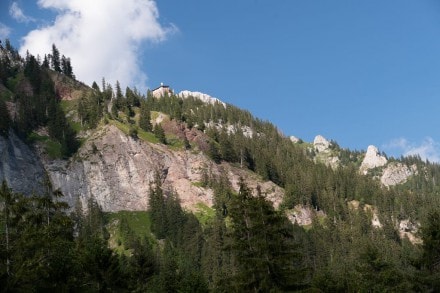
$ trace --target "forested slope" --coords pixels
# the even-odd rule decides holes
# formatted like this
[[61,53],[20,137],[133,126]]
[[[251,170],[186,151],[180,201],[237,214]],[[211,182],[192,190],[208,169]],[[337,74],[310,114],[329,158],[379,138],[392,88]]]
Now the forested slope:
[[[6,41],[0,54],[0,133],[4,137],[17,135],[35,150],[36,159],[41,160],[47,171],[38,194],[24,196],[9,189],[5,180],[0,191],[1,205],[0,288],[4,291],[48,290],[101,291],[201,292],[294,291],[317,289],[324,291],[439,291],[440,254],[439,165],[422,161],[419,157],[387,158],[391,162],[417,169],[404,183],[386,187],[377,178],[382,169],[374,168],[365,173],[360,170],[365,153],[343,149],[332,141],[328,154],[338,158],[338,164],[326,164],[326,156],[311,144],[301,141],[294,143],[269,122],[254,117],[247,111],[220,102],[206,103],[196,97],[171,95],[155,98],[149,92],[145,96],[134,89],[126,88],[124,94],[118,83],[113,86],[103,81],[89,88],[74,79],[73,70],[67,57],[62,57],[54,45],[51,54],[40,58],[29,54],[23,58]],[[111,147],[101,139],[110,131],[126,143],[127,156],[135,147],[147,154],[146,148],[169,154],[160,158],[165,166],[172,156],[190,155],[204,158],[200,168],[185,175],[193,188],[210,194],[210,201],[196,209],[182,209],[180,193],[167,185],[168,167],[150,171],[155,175],[145,181],[146,211],[129,218],[122,213],[104,214],[97,189],[80,200],[69,200],[70,208],[61,202],[63,186],[52,180],[50,166],[67,174],[74,165],[99,165],[105,149]],[[310,226],[293,225],[288,216],[298,209],[314,210]],[[281,192],[276,210],[268,194]],[[409,233],[419,240],[411,242],[404,236]],[[231,180],[231,171],[242,177]],[[130,153],[135,162],[136,153]]]

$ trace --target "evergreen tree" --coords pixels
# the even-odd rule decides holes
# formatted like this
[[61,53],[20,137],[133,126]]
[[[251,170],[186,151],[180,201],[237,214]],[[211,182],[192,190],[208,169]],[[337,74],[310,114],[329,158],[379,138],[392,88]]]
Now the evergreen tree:
[[205,278],[211,291],[225,292],[231,288],[227,285],[231,282],[228,278],[233,270],[231,254],[226,248],[227,242],[227,229],[225,223],[223,213],[217,213],[211,225],[207,227],[205,235],[206,239],[206,243],[203,247],[203,252],[202,265],[201,269],[205,276]]
[[116,99],[122,99],[123,97],[122,91],[120,85],[119,81],[116,81],[116,86],[115,84],[116,90]]
[[42,196],[25,197],[21,195],[12,193],[4,181],[0,190],[0,200],[3,207],[0,212],[3,222],[1,226],[5,228],[5,233],[0,234],[1,249],[2,259],[6,260],[0,264],[0,277],[3,291],[9,292],[50,291],[59,290],[63,291],[74,287],[73,279],[77,270],[74,260],[73,247],[73,226],[65,211],[67,205],[57,200],[50,193]]
[[44,57],[42,65],[42,68],[48,69],[50,65],[49,63],[49,59],[46,53],[44,56]]
[[146,240],[142,241],[136,237],[127,247],[133,251],[133,253],[128,259],[125,267],[121,268],[128,276],[128,280],[126,281],[127,287],[137,292],[142,291],[148,291],[150,288],[150,282],[154,275],[158,270],[158,266],[152,245]]
[[426,222],[421,229],[421,234],[423,242],[422,249],[423,247],[422,262],[421,260],[422,268],[425,276],[424,282],[430,290],[436,292],[440,290],[440,212],[436,210],[433,210],[428,213]]
[[92,89],[93,89],[97,92],[101,92],[101,91],[97,83],[96,82],[95,80],[92,85]]
[[150,184],[149,209],[152,222],[151,230],[155,234],[157,239],[164,239],[166,235],[166,226],[167,228],[165,205],[165,200],[161,186],[160,176],[157,173],[154,183]]
[[94,85],[94,91],[85,93],[80,99],[78,105],[77,110],[78,108],[78,114],[82,124],[88,124],[90,128],[95,128],[98,123],[103,115],[103,107],[102,94],[99,90],[99,86],[98,88],[95,82]]
[[147,107],[147,103],[143,102],[141,104],[139,120],[139,127],[143,130],[149,132],[152,130],[151,122],[151,116],[150,111]]
[[3,101],[5,100],[0,99],[0,135],[7,137],[9,132],[9,129],[11,125],[9,113],[5,102]]
[[61,72],[68,77],[69,77],[73,79],[75,78],[73,73],[73,69],[71,63],[70,58],[68,58],[63,55],[62,54],[61,61]]
[[237,161],[237,157],[235,153],[234,148],[226,131],[222,131],[219,135],[220,154],[221,154],[222,159],[229,162],[233,162]]
[[136,92],[136,91],[131,90],[128,86],[126,89],[125,96],[127,100],[127,104],[131,107],[139,107],[140,105],[140,100],[139,96]]
[[50,117],[48,127],[50,137],[56,140],[60,143],[63,156],[68,157],[74,153],[77,149],[79,147],[79,143],[76,139],[76,135],[74,130],[70,126],[67,120],[63,111],[58,103],[54,99],[50,101],[48,108],[48,116]]
[[41,71],[40,66],[37,61],[33,55],[29,55],[26,60],[24,71],[25,76],[28,77],[31,84],[33,88],[35,96],[36,95],[40,93],[40,91],[42,80],[42,75]]
[[56,71],[61,73],[62,72],[61,67],[60,53],[54,43],[52,46],[51,63],[52,69]]
[[221,155],[218,149],[217,143],[214,141],[210,141],[209,145],[208,146],[208,155],[215,163],[219,164],[221,161]]
[[293,240],[293,231],[287,220],[273,209],[272,205],[266,201],[259,190],[257,196],[253,197],[250,190],[241,179],[239,195],[234,197],[230,205],[229,212],[232,227],[231,238],[231,250],[237,263],[237,272],[233,278],[235,290],[241,291],[266,292],[276,289],[281,290],[289,290],[302,288],[305,284],[303,278],[304,274],[298,253]]
[[163,144],[167,144],[167,142],[166,138],[165,133],[160,123],[156,123],[158,124],[155,124],[154,129],[153,131],[157,139]]

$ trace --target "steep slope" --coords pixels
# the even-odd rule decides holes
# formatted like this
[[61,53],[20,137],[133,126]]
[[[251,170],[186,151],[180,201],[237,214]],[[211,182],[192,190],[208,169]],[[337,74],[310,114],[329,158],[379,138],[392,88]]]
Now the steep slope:
[[59,188],[67,198],[70,204],[74,205],[77,198],[81,198],[84,203],[89,197],[94,196],[104,211],[136,210],[147,210],[150,187],[157,173],[159,174],[164,190],[175,191],[179,196],[182,206],[191,210],[200,202],[211,207],[213,199],[213,190],[199,186],[205,171],[217,176],[225,174],[234,188],[238,190],[238,181],[241,176],[253,188],[260,184],[263,192],[268,194],[268,198],[277,206],[282,202],[283,190],[271,182],[264,182],[253,173],[234,167],[228,163],[216,164],[201,153],[185,150],[172,150],[165,145],[149,143],[126,135],[113,125],[106,125],[94,132],[84,145],[80,149],[77,155],[69,161],[44,159],[44,164],[53,183],[54,188]]
[[0,136],[0,180],[6,180],[11,188],[14,192],[21,193],[29,195],[33,193],[40,194],[44,192],[43,184],[45,176],[45,171],[40,161],[31,148],[26,144],[12,131],[10,131],[8,137]]

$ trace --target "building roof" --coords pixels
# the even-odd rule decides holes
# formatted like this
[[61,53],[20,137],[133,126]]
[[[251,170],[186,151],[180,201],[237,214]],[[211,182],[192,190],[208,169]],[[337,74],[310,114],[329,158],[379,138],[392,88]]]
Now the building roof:
[[155,91],[162,88],[169,88],[169,86],[168,85],[164,85],[162,82],[161,85],[158,87],[152,90],[153,91]]

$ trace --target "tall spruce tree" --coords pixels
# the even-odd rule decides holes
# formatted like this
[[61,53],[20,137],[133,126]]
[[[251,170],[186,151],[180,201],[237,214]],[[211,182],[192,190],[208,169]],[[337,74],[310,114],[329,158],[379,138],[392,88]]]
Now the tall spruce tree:
[[231,219],[231,251],[236,261],[237,272],[233,277],[234,290],[245,292],[268,292],[272,290],[290,290],[299,289],[305,286],[303,277],[304,273],[293,236],[292,226],[279,212],[275,211],[271,203],[266,200],[258,189],[257,196],[253,196],[251,191],[241,178],[239,194],[232,198],[229,210],[229,215]]
[[52,69],[56,71],[61,73],[62,72],[61,68],[61,64],[60,53],[58,49],[54,43],[52,46],[51,63]]
[[421,261],[424,274],[423,280],[429,290],[437,293],[440,289],[440,212],[437,210],[432,210],[427,214],[427,219],[421,229],[421,234],[423,242],[422,248],[423,248],[422,260]]
[[153,131],[156,137],[161,143],[166,144],[167,144],[167,142],[164,130],[161,125],[162,124],[159,123],[155,124],[154,129]]
[[151,116],[150,111],[147,106],[146,102],[142,101],[141,104],[139,120],[139,126],[142,130],[146,131],[150,131],[152,130],[151,121]]

